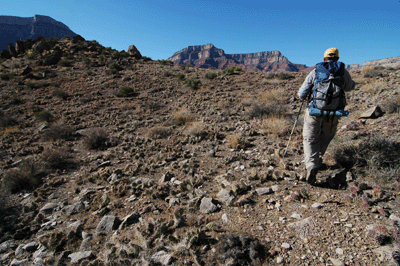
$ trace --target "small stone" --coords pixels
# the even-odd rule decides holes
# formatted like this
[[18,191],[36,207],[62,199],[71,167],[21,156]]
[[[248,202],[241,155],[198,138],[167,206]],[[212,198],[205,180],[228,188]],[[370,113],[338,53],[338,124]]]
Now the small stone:
[[230,223],[231,220],[230,219],[228,214],[226,213],[224,213],[221,218],[225,223]]
[[217,211],[218,207],[213,203],[213,199],[211,198],[203,198],[200,205],[200,212],[206,214],[208,214]]
[[279,185],[274,185],[271,187],[272,191],[277,192],[279,192],[281,189]]
[[294,213],[291,215],[291,219],[292,218],[299,220],[301,219],[301,215],[296,213]]
[[338,259],[330,258],[329,259],[332,263],[334,266],[345,266],[345,264],[342,260]]
[[260,188],[256,189],[257,194],[260,195],[270,194],[274,192],[273,191],[271,188]]
[[282,243],[281,247],[284,249],[288,250],[291,249],[291,245],[287,243]]
[[284,258],[280,256],[278,256],[276,260],[277,264],[281,264],[284,263]]
[[312,208],[321,209],[324,205],[325,204],[319,203],[314,203],[312,206]]
[[340,248],[336,248],[336,254],[340,255],[344,255],[344,250]]
[[83,260],[85,259],[89,259],[94,256],[93,255],[92,251],[82,251],[84,252],[79,252],[73,253],[67,256],[71,259],[71,263],[78,263]]

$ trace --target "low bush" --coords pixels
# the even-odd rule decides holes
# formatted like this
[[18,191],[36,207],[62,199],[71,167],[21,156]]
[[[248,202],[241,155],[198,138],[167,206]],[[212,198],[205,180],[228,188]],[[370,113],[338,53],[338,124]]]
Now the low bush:
[[11,80],[13,79],[15,75],[10,73],[4,73],[6,74],[1,74],[0,76],[0,80],[7,81]]
[[238,150],[243,149],[247,146],[247,144],[243,135],[239,133],[234,133],[236,134],[229,135],[226,137],[227,141],[228,147],[234,149]]
[[179,73],[175,76],[180,80],[184,80],[185,78],[185,74],[181,73]]
[[182,126],[193,120],[191,113],[185,108],[184,108],[177,111],[173,114],[173,120],[176,125],[181,126]]
[[42,161],[43,161],[46,166],[47,169],[52,169],[57,170],[55,169],[65,170],[70,168],[74,168],[76,167],[76,163],[74,162],[72,154],[70,150],[66,148],[59,148],[55,149],[51,148],[45,148],[41,156]]
[[27,158],[22,161],[17,168],[11,169],[5,172],[3,178],[1,182],[1,189],[6,193],[17,193],[20,191],[25,189],[32,190],[38,186],[42,182],[43,172],[41,165],[32,158]]
[[281,116],[273,115],[272,116],[265,118],[261,121],[260,128],[260,132],[261,134],[270,135],[275,135],[282,136],[289,135],[291,130],[291,125],[290,121],[286,118]]
[[69,94],[68,93],[64,91],[59,88],[55,88],[53,92],[53,96],[57,97],[61,99],[66,100],[69,96]]
[[196,90],[200,87],[201,83],[201,81],[197,79],[193,78],[187,78],[185,82],[187,86],[195,90]]
[[397,113],[399,113],[400,111],[400,97],[398,94],[397,96],[391,97],[388,98],[384,101],[383,106],[384,111],[390,114]]
[[280,88],[281,89],[277,88],[279,89],[274,89],[268,90],[263,93],[261,97],[262,101],[266,104],[282,104],[286,102],[288,93],[284,89]]
[[69,60],[64,59],[60,60],[57,64],[59,66],[65,67],[69,67],[71,66],[71,62]]
[[[400,160],[400,143],[394,140],[384,136],[372,136],[362,140],[359,144],[353,144],[345,143],[335,149],[333,153],[333,157],[337,164],[345,168],[349,169],[353,167],[366,168],[369,174],[376,173],[383,171],[394,174],[396,178],[399,178]],[[394,177],[392,176],[387,176],[388,180]]]
[[108,134],[105,129],[99,128],[93,128],[88,130],[83,140],[83,144],[87,149],[92,150],[104,150],[111,146],[111,143],[109,139]]
[[267,116],[284,116],[286,113],[286,109],[283,105],[275,103],[263,104],[265,103],[254,103],[254,104],[250,106],[249,110],[246,113],[249,119],[266,117]]
[[135,89],[129,86],[124,86],[120,88],[117,94],[118,97],[130,97],[137,96],[137,94],[139,93],[135,92]]
[[59,124],[55,124],[57,125],[52,125],[47,129],[44,131],[42,136],[43,140],[48,141],[55,141],[60,139],[69,140],[75,139],[74,138],[74,131],[72,127],[67,125]]
[[54,116],[50,111],[46,110],[43,110],[35,113],[35,117],[39,120],[47,122],[52,122],[54,120]]
[[166,127],[160,126],[159,126],[149,129],[148,134],[147,133],[148,137],[149,137],[153,139],[160,139],[169,137],[172,133],[171,129]]
[[174,62],[169,60],[158,60],[158,62],[162,65],[169,65],[173,66],[174,64]]
[[205,74],[205,78],[212,80],[213,79],[217,77],[218,75],[214,72],[208,72]]
[[234,74],[235,72],[239,72],[243,70],[239,67],[232,66],[230,67],[229,67],[223,70],[223,73],[230,74]]
[[45,87],[49,86],[49,84],[45,82],[26,82],[25,86],[30,89],[36,89]]

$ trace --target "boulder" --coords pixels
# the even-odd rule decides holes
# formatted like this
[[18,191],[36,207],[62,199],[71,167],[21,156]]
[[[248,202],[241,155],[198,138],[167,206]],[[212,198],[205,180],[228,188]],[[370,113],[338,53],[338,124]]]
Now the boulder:
[[380,107],[381,106],[374,106],[369,109],[361,114],[360,118],[362,118],[367,119],[365,118],[373,119],[381,117],[384,114]]
[[96,229],[96,232],[97,234],[105,232],[110,232],[117,229],[121,222],[117,217],[113,216],[104,216],[98,225]]
[[16,51],[18,54],[22,54],[26,52],[25,51],[24,42],[22,41],[16,41],[16,48],[15,46]]
[[128,49],[128,52],[129,54],[137,59],[141,59],[142,57],[141,53],[139,51],[134,45],[130,45]]

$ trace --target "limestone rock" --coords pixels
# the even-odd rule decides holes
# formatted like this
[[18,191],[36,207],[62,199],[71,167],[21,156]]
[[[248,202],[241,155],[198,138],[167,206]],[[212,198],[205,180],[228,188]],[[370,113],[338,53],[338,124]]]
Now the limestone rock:
[[216,204],[214,204],[213,199],[209,197],[207,198],[203,198],[200,205],[200,212],[206,214],[212,213],[216,211],[217,211],[218,208]]
[[363,113],[361,114],[360,118],[368,118],[372,119],[381,117],[383,115],[383,111],[381,110],[380,106],[376,106],[372,107]]
[[96,232],[97,234],[105,232],[110,232],[117,229],[121,222],[117,217],[113,216],[104,216],[98,225],[96,229]]
[[134,45],[130,45],[128,49],[128,52],[129,54],[137,59],[141,59],[142,57],[141,53],[139,51]]

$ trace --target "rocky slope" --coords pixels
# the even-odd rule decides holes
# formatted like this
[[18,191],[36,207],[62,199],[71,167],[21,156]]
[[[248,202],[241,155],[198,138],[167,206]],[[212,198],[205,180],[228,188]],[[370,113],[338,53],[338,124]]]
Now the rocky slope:
[[[295,129],[287,155],[283,156],[300,103],[294,95],[307,73],[226,72],[215,70],[172,65],[167,61],[156,62],[106,48],[93,41],[65,38],[61,40],[39,40],[28,50],[8,59],[0,58],[0,126],[2,130],[0,156],[0,265],[394,265],[399,259],[400,210],[399,157],[400,120],[398,116],[400,71],[379,69],[370,72],[350,71],[358,86],[348,94],[350,116],[341,119],[337,135],[324,159],[325,165],[318,175],[318,182],[314,187],[298,180],[303,173],[302,158],[301,117]],[[365,112],[379,103],[384,113],[377,109]]]
[[213,44],[205,44],[207,45],[191,46],[177,52],[167,60],[173,61],[177,65],[183,64],[186,65],[191,65],[202,68],[210,68],[225,69],[228,67],[239,67],[247,71],[262,71],[267,72],[280,70],[297,72],[306,68],[306,65],[294,64],[292,63],[278,51],[264,52],[244,54],[225,54],[224,50],[216,48]]
[[54,37],[61,38],[65,36],[69,36],[72,37],[77,34],[70,30],[66,25],[47,16],[36,15],[32,17],[0,16],[0,30],[1,34],[0,39],[0,51],[3,49],[8,49],[7,44],[11,43],[15,44],[17,40],[18,41],[29,39],[35,39],[41,36],[47,38]]

